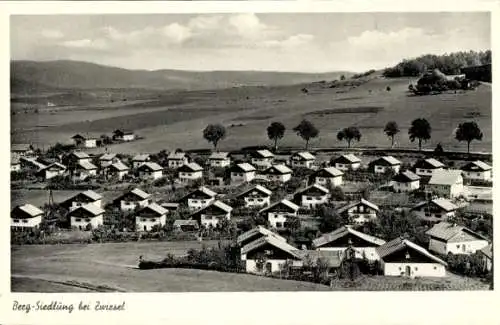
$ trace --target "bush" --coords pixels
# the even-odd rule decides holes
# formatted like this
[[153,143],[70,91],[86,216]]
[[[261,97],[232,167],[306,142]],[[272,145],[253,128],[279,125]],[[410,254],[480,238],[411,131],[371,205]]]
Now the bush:
[[460,254],[456,255],[449,253],[446,258],[446,261],[448,264],[449,269],[453,272],[463,275],[471,277],[487,277],[488,273],[483,267],[482,259],[481,254],[477,253],[470,255],[464,255]]
[[389,86],[387,86],[386,89],[386,91],[391,91],[391,87]]

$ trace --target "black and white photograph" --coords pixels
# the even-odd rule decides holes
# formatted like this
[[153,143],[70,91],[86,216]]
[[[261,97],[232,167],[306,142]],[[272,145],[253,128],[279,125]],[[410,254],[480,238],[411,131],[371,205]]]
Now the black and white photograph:
[[11,14],[10,21],[10,290],[14,293],[118,293],[360,291],[493,291],[493,221],[492,16],[490,12],[252,12],[224,11],[191,13]]

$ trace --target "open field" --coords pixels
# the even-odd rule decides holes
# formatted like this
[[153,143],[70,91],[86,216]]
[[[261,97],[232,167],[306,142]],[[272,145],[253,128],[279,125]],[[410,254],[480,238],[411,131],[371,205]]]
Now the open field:
[[[409,142],[407,132],[412,119],[426,117],[432,125],[432,139],[423,147],[432,148],[440,141],[445,150],[466,150],[466,144],[454,140],[454,130],[458,123],[469,120],[471,113],[478,112],[479,116],[474,118],[484,133],[483,141],[471,143],[471,151],[492,151],[491,98],[491,85],[484,84],[474,91],[427,96],[408,96],[407,89],[410,80],[406,78],[396,79],[386,79],[379,77],[370,80],[358,87],[327,88],[318,84],[266,87],[243,87],[206,91],[181,92],[153,98],[148,103],[144,98],[130,106],[100,106],[98,111],[91,105],[84,105],[68,110],[41,111],[37,114],[18,114],[12,117],[13,142],[31,142],[41,146],[70,141],[70,137],[76,133],[108,134],[117,128],[132,129],[145,138],[137,141],[112,146],[109,150],[122,153],[157,152],[163,149],[172,150],[179,147],[184,149],[209,148],[209,144],[202,138],[201,132],[208,123],[223,123],[227,128],[227,138],[220,143],[220,150],[238,149],[245,146],[270,144],[264,129],[273,121],[282,121],[287,128],[285,136],[279,143],[284,146],[300,147],[305,143],[291,130],[303,117],[311,120],[320,131],[319,137],[311,141],[312,147],[342,147],[346,144],[338,141],[335,136],[341,128],[356,124],[362,134],[361,141],[353,145],[363,147],[388,147],[390,142],[382,130],[388,121],[394,120],[399,124],[401,131],[396,140],[398,147],[416,148],[417,144]],[[299,90],[305,86],[310,92],[306,95]],[[88,108],[92,120],[85,116]],[[103,147],[92,151],[104,151]],[[389,85],[392,91],[384,90]]]

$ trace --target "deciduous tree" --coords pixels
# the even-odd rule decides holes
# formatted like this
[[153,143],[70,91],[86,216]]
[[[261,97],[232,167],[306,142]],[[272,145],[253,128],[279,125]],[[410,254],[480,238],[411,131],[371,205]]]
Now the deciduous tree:
[[348,144],[348,148],[350,148],[350,147],[352,140],[355,140],[359,142],[361,138],[361,133],[357,127],[354,126],[350,126],[352,127],[345,128],[338,132],[337,135],[337,139],[341,141],[345,140]]
[[463,141],[467,142],[467,152],[470,153],[470,143],[474,140],[482,141],[483,134],[476,122],[472,121],[468,122],[460,123],[457,128],[455,134],[455,139],[461,142]]
[[394,139],[396,134],[400,132],[400,130],[398,125],[395,121],[391,121],[387,123],[384,129],[384,133],[389,137],[391,138],[391,148],[394,147]]
[[203,131],[203,136],[208,142],[213,144],[215,151],[217,148],[218,142],[225,138],[226,134],[226,130],[224,126],[220,124],[209,124]]
[[268,137],[269,139],[274,141],[274,150],[276,151],[278,147],[277,142],[278,144],[278,140],[284,137],[284,134],[286,129],[284,125],[280,122],[273,122],[268,126],[267,131]]
[[306,141],[305,149],[307,150],[310,139],[318,137],[319,131],[314,125],[314,124],[307,120],[303,120],[292,130],[295,132],[303,139]]
[[419,118],[412,121],[411,126],[408,132],[410,141],[413,142],[417,139],[418,139],[419,151],[421,150],[422,141],[426,141],[430,139],[431,137],[431,127],[428,121],[424,118]]

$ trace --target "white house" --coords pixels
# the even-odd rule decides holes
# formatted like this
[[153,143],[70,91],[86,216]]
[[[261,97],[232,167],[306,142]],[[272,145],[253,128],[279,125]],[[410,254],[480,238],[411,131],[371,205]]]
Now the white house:
[[461,168],[462,172],[463,178],[469,180],[473,180],[492,181],[492,167],[489,165],[481,161],[474,161],[468,163]]
[[99,157],[99,165],[101,168],[105,168],[108,167],[114,163],[116,163],[120,161],[120,160],[115,153],[105,153]]
[[169,169],[170,168],[178,168],[188,163],[188,157],[185,152],[171,152],[167,157],[167,161]]
[[442,221],[454,216],[456,211],[458,207],[450,201],[444,198],[439,198],[428,201],[425,201],[418,204],[411,209],[412,213],[419,218],[423,220],[432,221]]
[[12,155],[18,158],[23,156],[24,157],[25,157],[33,155],[33,147],[29,144],[11,144],[11,151]]
[[181,182],[184,183],[188,183],[197,179],[201,179],[203,176],[203,168],[197,164],[195,163],[188,163],[183,165],[177,169],[178,173],[178,177]]
[[76,147],[94,148],[97,147],[97,138],[93,137],[86,137],[79,134],[77,134],[72,137],[72,138]]
[[256,168],[250,164],[246,163],[238,163],[240,164],[233,165],[230,169],[231,184],[235,185],[250,181],[255,178]]
[[103,217],[104,211],[103,209],[92,204],[86,204],[72,210],[68,214],[68,219],[69,217],[71,227],[81,230],[86,230],[90,226],[92,230],[98,227],[103,224]]
[[30,204],[25,204],[23,205],[19,205],[15,207],[11,212],[11,229],[16,230],[20,230],[31,229],[39,227],[39,226],[42,221],[43,216],[44,212],[38,208]]
[[439,161],[433,158],[428,158],[430,159],[423,159],[419,160],[414,164],[413,169],[414,169],[416,174],[420,176],[428,176],[428,177],[432,176],[433,172],[437,170],[443,170],[445,167],[445,165]]
[[91,161],[91,157],[86,153],[82,151],[74,151],[70,153],[68,157],[68,161],[73,165],[79,162],[85,162],[85,161],[90,163]]
[[260,185],[257,185],[249,189],[238,195],[237,198],[243,200],[245,207],[259,207],[261,208],[270,205],[270,202],[272,191]]
[[65,174],[67,169],[66,166],[63,165],[57,162],[51,164],[45,168],[39,170],[37,174],[41,176],[46,180],[48,180],[52,178],[57,176],[61,176]]
[[305,151],[301,151],[303,152],[297,152],[292,154],[290,158],[290,164],[292,168],[298,168],[300,167],[307,168],[311,169],[316,159],[316,157],[310,153]]
[[63,202],[62,205],[66,207],[68,210],[72,210],[84,205],[91,204],[97,207],[102,208],[102,196],[99,194],[91,190],[86,190],[88,191],[81,192]]
[[142,165],[147,162],[151,161],[151,158],[149,154],[140,154],[135,156],[134,156],[132,160],[132,168],[135,169],[139,168]]
[[200,225],[206,227],[216,227],[222,219],[230,220],[231,216],[232,207],[231,207],[224,203],[218,200],[215,200],[207,206],[199,210],[192,214],[190,218],[194,220],[197,220]]
[[13,157],[11,159],[11,164],[10,171],[13,172],[17,172],[21,171],[21,166],[19,158]]
[[318,184],[314,184],[306,188],[298,191],[294,196],[297,200],[296,202],[300,201],[300,205],[305,208],[311,208],[309,209],[315,208],[319,206],[328,202],[329,194],[329,190],[326,188]]
[[264,149],[266,150],[258,150],[252,153],[251,164],[257,168],[259,170],[264,170],[270,167],[271,166],[274,159],[274,154],[269,151],[270,150]]
[[446,262],[430,253],[424,248],[404,238],[398,237],[380,246],[376,249],[380,259],[380,267],[385,276],[427,277],[445,277],[447,264]]
[[463,178],[460,170],[435,170],[432,175],[431,178],[426,186],[426,190],[444,197],[449,198],[454,198],[458,197],[462,195],[464,191]]
[[429,230],[425,233],[430,237],[429,246],[429,251],[431,251],[443,255],[447,255],[448,253],[455,254],[472,254],[486,247],[489,243],[487,238],[482,235],[467,228],[466,227],[446,222],[441,222],[436,224]]
[[335,159],[331,162],[331,165],[339,170],[343,171],[354,170],[358,169],[361,165],[361,161],[359,158],[352,154],[346,154],[348,155],[343,155]]
[[179,203],[183,203],[187,205],[189,209],[194,211],[201,209],[207,206],[212,203],[216,199],[217,193],[204,186],[202,186],[189,193],[179,200]]
[[230,165],[231,161],[230,157],[228,152],[214,152],[209,156],[208,161],[210,167],[226,167]]
[[250,230],[246,232],[245,232],[237,237],[237,243],[241,248],[249,243],[254,241],[262,237],[269,236],[273,236],[280,240],[286,242],[286,239],[278,234],[269,230],[266,228],[260,225],[258,225]]
[[97,174],[97,167],[91,163],[87,161],[79,161],[74,167],[72,171],[71,172],[71,178],[76,181],[83,181],[90,177],[98,175]]
[[349,225],[347,226],[343,226],[329,233],[325,234],[313,240],[313,247],[318,250],[341,251],[343,254],[348,247],[352,247],[354,250],[356,259],[365,257],[370,260],[378,260],[379,258],[376,248],[386,243],[384,240],[361,232],[354,229]]
[[126,142],[135,140],[136,136],[134,132],[130,130],[124,130],[118,129],[113,132],[113,139]]
[[151,203],[138,211],[135,216],[136,226],[137,231],[151,231],[154,226],[163,227],[166,223],[166,215],[168,211],[161,206],[155,203]]
[[409,170],[407,170],[395,175],[392,179],[392,184],[394,191],[399,193],[402,192],[410,192],[416,190],[420,188],[420,176],[417,175]]
[[388,171],[388,170],[392,170],[395,173],[399,173],[401,165],[401,162],[392,156],[385,156],[377,159],[371,162],[370,161],[370,165],[373,169],[374,173],[384,173]]
[[277,182],[284,183],[290,180],[291,179],[292,171],[291,169],[284,165],[273,165],[268,168],[261,173],[266,177],[268,181],[273,182]]
[[134,209],[144,207],[148,205],[151,195],[141,190],[141,189],[136,188],[119,197],[116,201],[119,203],[120,209],[124,212],[134,210]]
[[259,214],[266,214],[268,219],[269,224],[276,229],[287,229],[287,224],[288,218],[293,217],[297,217],[297,213],[300,207],[286,199],[284,199],[269,206],[259,211]]
[[154,162],[148,162],[144,163],[138,167],[139,177],[140,178],[144,180],[155,180],[160,178],[163,177],[163,169],[161,166]]
[[105,172],[108,178],[115,178],[119,180],[122,180],[124,176],[128,174],[130,169],[129,167],[124,164],[120,161],[117,162],[112,164],[108,167],[107,167]]
[[334,167],[327,167],[319,170],[315,172],[312,176],[313,178],[314,176],[314,182],[318,184],[323,186],[327,186],[330,184],[334,187],[341,186],[343,181],[342,177],[344,173],[336,168]]
[[362,198],[361,200],[348,204],[338,209],[337,212],[341,215],[348,218],[353,222],[357,224],[361,224],[374,219],[377,218],[377,214],[379,210],[378,206]]

